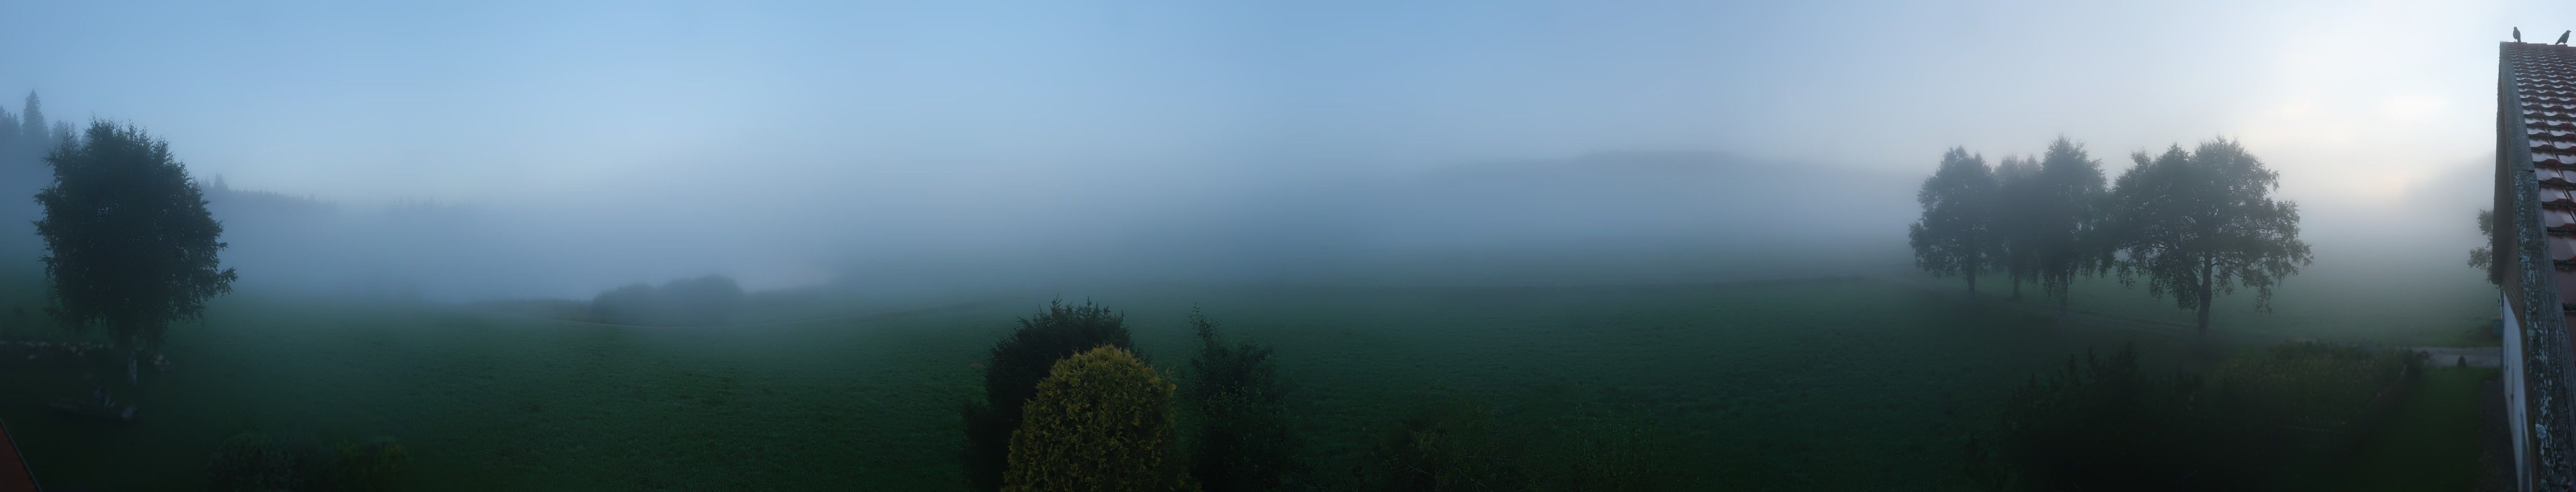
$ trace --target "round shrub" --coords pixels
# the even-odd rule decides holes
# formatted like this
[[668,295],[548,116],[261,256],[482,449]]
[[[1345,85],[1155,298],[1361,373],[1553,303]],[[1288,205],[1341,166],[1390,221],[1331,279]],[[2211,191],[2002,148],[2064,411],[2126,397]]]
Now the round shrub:
[[1012,435],[1003,490],[1007,492],[1072,491],[1170,491],[1188,489],[1178,454],[1170,401],[1176,386],[1126,350],[1113,346],[1102,346],[1056,362],[1049,376],[1038,383],[1035,396],[1025,404],[1022,424]]
[[962,469],[970,490],[981,492],[999,491],[1007,466],[1011,436],[1021,424],[1023,404],[1035,394],[1038,382],[1045,379],[1058,361],[1081,352],[1105,345],[1123,348],[1132,347],[1129,331],[1123,326],[1123,316],[1091,302],[1071,306],[1055,300],[1037,316],[1018,320],[1020,328],[994,346],[984,367],[986,398],[982,402],[968,401],[961,408],[967,443],[960,453]]

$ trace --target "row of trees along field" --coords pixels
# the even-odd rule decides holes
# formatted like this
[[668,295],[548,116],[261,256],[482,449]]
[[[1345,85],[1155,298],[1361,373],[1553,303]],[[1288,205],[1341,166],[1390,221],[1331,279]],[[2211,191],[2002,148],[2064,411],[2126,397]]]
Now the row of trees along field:
[[1923,214],[1908,230],[1917,267],[1941,276],[1960,275],[1974,296],[1980,274],[2001,273],[2018,301],[2023,283],[2034,283],[2064,309],[2070,301],[2070,287],[2079,276],[2114,276],[2126,286],[2144,280],[2152,296],[2172,295],[2180,309],[2197,309],[2197,330],[2207,333],[2213,297],[2248,287],[2256,292],[2255,306],[2267,310],[2273,287],[2311,262],[2310,246],[2298,238],[2299,216],[2295,202],[2273,199],[2279,177],[2235,140],[2213,138],[2188,151],[2178,144],[2157,155],[2142,150],[2131,155],[2134,165],[2106,187],[2102,165],[2079,144],[2061,136],[2036,158],[2004,156],[1996,166],[1961,146],[1946,151],[1935,173],[1925,180],[1917,197]]

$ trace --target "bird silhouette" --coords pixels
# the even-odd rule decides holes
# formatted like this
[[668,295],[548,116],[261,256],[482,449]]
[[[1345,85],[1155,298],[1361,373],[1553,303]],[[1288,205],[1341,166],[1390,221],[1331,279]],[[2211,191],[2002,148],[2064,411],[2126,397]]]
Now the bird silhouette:
[[2519,33],[2518,26],[2513,29],[2513,38],[2515,42],[2521,42],[2521,38]]
[[2568,42],[2570,33],[2576,33],[2576,30],[2570,30],[2572,31],[2562,32],[2562,34],[2554,44],[2561,45],[2566,45]]

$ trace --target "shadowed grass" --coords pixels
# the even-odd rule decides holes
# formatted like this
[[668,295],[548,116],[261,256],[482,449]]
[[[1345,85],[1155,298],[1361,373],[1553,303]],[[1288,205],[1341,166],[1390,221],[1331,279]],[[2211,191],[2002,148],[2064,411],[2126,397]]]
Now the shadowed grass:
[[[1006,296],[1004,302],[880,319],[719,328],[624,328],[555,323],[451,308],[295,300],[247,292],[216,301],[204,326],[174,326],[168,350],[174,368],[129,393],[143,410],[130,426],[77,423],[43,412],[43,399],[85,389],[74,370],[15,367],[0,383],[0,409],[47,484],[111,490],[199,487],[218,442],[237,431],[256,428],[285,439],[337,441],[392,435],[414,454],[404,486],[414,490],[501,489],[571,490],[808,489],[956,490],[962,488],[953,457],[962,439],[954,405],[980,393],[976,369],[991,344],[1054,294]],[[2022,310],[1962,303],[1954,296],[1875,279],[1622,287],[1399,287],[1144,285],[1066,293],[1128,311],[1139,351],[1164,370],[1175,370],[1195,346],[1183,317],[1194,301],[1238,334],[1275,347],[1294,416],[1325,481],[1350,473],[1387,426],[1427,400],[1463,399],[1536,416],[1592,402],[1638,407],[1685,446],[1692,482],[1750,490],[1850,490],[1904,483],[1927,489],[1961,489],[1959,449],[2015,384],[2080,352],[2138,342],[2152,372],[2178,369],[2185,340],[2165,335],[2073,325]]]

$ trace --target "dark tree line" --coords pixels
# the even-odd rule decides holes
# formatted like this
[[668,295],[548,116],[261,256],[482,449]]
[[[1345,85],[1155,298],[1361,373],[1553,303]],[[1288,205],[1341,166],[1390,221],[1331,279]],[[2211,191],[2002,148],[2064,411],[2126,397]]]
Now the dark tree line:
[[[17,113],[0,106],[0,198],[0,218],[10,222],[5,230],[20,231],[39,214],[35,202],[29,198],[51,181],[51,169],[44,159],[48,153],[77,137],[69,121],[47,120],[41,101],[35,93],[28,93]],[[25,237],[23,232],[16,232],[3,241],[15,246]],[[14,254],[19,250],[0,248]]]
[[2018,300],[2023,283],[2035,284],[2064,310],[2071,297],[2069,289],[2078,276],[2114,275],[2128,286],[2144,279],[2152,296],[2172,294],[2179,308],[2198,310],[2197,328],[2206,333],[2213,298],[2247,287],[2257,291],[2256,307],[2267,309],[2273,286],[2311,261],[2309,245],[2299,240],[2297,204],[2272,198],[2279,177],[2235,141],[2215,138],[2188,152],[2177,144],[2161,154],[2134,153],[2134,165],[2106,187],[2102,165],[2080,145],[2061,136],[2035,158],[2007,157],[1990,167],[1983,156],[1961,147],[1948,150],[1920,190],[1921,218],[1908,229],[1918,267],[1942,276],[1963,275],[1973,295],[1980,272],[2001,272]]

